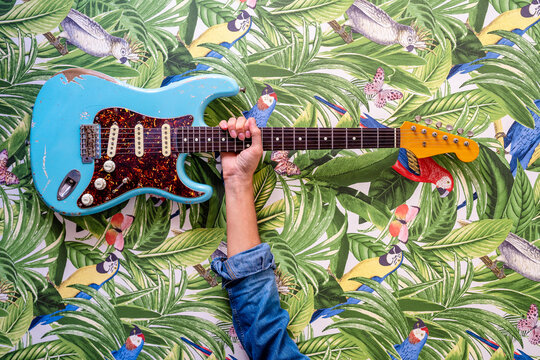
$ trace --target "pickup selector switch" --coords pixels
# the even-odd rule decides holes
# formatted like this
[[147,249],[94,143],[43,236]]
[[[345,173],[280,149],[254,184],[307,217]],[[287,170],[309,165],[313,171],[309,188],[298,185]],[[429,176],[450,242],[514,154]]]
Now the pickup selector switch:
[[90,206],[93,202],[94,200],[92,195],[87,193],[82,196],[81,199],[82,204],[86,206]]
[[115,163],[111,160],[106,160],[103,165],[103,169],[108,173],[110,173],[114,171],[115,169]]
[[101,178],[97,178],[94,183],[94,185],[97,190],[101,190],[105,189],[105,188],[107,184],[105,179]]

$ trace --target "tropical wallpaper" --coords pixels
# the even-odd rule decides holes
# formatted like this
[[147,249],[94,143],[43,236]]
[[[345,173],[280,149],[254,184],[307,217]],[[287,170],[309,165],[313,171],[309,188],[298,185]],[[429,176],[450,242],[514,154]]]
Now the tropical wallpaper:
[[418,159],[410,149],[323,150],[266,152],[255,174],[253,189],[261,239],[271,246],[277,265],[275,274],[283,308],[289,312],[288,333],[310,359],[434,359],[540,359],[540,177],[540,0],[222,0],[1,0],[0,5],[0,359],[247,359],[235,334],[226,291],[210,268],[211,259],[226,255],[224,190],[219,153],[190,154],[185,166],[190,179],[213,186],[213,197],[205,203],[187,205],[144,194],[96,215],[65,217],[45,206],[33,185],[28,143],[34,102],[43,83],[56,73],[75,67],[95,70],[137,87],[156,88],[199,74],[220,73],[235,79],[246,91],[234,97],[215,99],[206,110],[205,121],[210,127],[232,116],[255,116],[260,127],[399,127],[406,121],[470,138],[481,146],[478,158],[464,163],[453,153]]

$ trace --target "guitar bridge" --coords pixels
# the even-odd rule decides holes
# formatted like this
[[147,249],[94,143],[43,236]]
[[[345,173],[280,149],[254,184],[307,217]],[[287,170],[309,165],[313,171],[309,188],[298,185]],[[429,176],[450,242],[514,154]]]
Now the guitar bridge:
[[83,163],[91,163],[92,161],[101,157],[100,135],[99,130],[99,125],[95,124],[88,125],[80,125],[80,139],[81,157]]

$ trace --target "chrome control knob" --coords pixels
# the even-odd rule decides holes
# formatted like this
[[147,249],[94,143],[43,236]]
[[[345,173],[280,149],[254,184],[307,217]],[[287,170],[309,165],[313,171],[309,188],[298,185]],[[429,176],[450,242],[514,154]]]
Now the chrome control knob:
[[92,204],[94,200],[92,195],[87,193],[88,194],[84,194],[81,198],[81,202],[84,204],[82,205],[88,206]]
[[94,183],[94,185],[97,190],[101,190],[105,189],[105,188],[107,184],[105,179],[101,178],[97,178]]
[[114,171],[115,169],[115,164],[112,160],[108,160],[103,164],[103,168],[106,172],[110,173]]

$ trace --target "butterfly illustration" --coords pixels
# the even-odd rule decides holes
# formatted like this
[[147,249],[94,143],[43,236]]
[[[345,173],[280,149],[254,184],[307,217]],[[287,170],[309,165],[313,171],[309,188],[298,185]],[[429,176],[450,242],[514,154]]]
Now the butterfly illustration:
[[247,1],[247,6],[253,9],[256,7],[257,1],[257,0],[240,0],[240,2],[245,2]]
[[287,151],[275,151],[271,153],[271,160],[278,163],[274,169],[277,174],[290,176],[293,175],[300,175],[300,170],[298,166],[291,162],[288,155],[290,153]]
[[392,221],[389,227],[390,234],[394,237],[398,237],[399,240],[404,243],[407,243],[408,239],[408,229],[407,224],[413,220],[417,215],[420,209],[419,207],[413,206],[408,206],[404,204],[397,207],[395,211],[395,215],[396,219]]
[[532,345],[536,345],[540,343],[540,327],[538,327],[538,306],[532,303],[525,319],[520,320],[517,325],[518,330],[528,332],[529,341]]
[[383,90],[384,80],[384,71],[382,67],[379,67],[376,72],[372,83],[366,84],[364,88],[364,93],[368,96],[376,98],[375,103],[377,107],[381,108],[385,106],[387,101],[398,100],[403,97],[403,93],[397,90],[393,89],[387,89]]
[[19,179],[12,173],[8,171],[7,172],[7,168],[8,154],[7,149],[5,149],[0,152],[0,184],[11,185],[19,184]]
[[111,217],[110,223],[111,227],[106,233],[105,237],[106,241],[109,245],[114,245],[115,249],[119,251],[122,251],[124,247],[124,239],[123,232],[129,228],[133,222],[134,217],[130,215],[123,215],[122,213],[118,213]]

